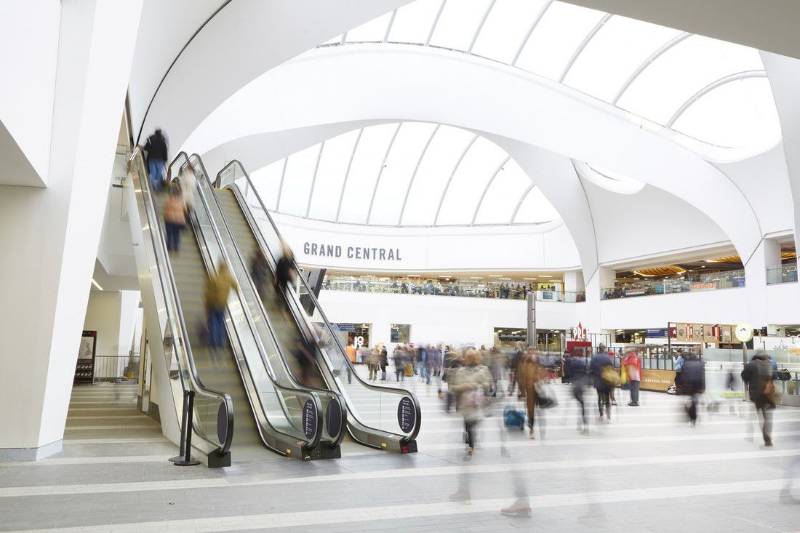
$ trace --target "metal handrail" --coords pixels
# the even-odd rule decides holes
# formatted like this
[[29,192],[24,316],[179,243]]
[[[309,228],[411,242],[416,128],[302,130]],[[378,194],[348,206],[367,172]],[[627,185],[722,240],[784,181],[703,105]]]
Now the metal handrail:
[[[164,297],[167,313],[176,317],[169,316],[169,323],[172,329],[173,347],[179,346],[176,342],[179,338],[186,353],[186,359],[189,366],[187,374],[180,372],[181,382],[185,391],[188,387],[184,380],[185,375],[189,377],[191,388],[205,396],[217,397],[225,406],[227,425],[225,439],[218,451],[221,455],[227,453],[230,449],[232,444],[234,423],[234,415],[233,402],[229,394],[205,386],[200,378],[194,362],[194,358],[188,336],[174,274],[170,261],[161,264],[157,253],[154,253],[154,259],[159,273],[166,276],[172,299],[171,304],[175,306],[174,313],[170,313],[170,303],[169,298]],[[144,205],[154,249],[159,246],[162,251],[167,249],[165,238],[157,216],[149,187],[148,177],[146,171],[142,177],[145,183],[139,183],[146,198]],[[139,158],[142,170],[144,170],[144,159],[141,146],[137,146],[129,157],[129,165]],[[213,442],[196,426],[192,428],[199,436],[208,442]],[[165,284],[161,282],[161,292],[165,291]],[[182,367],[180,358],[176,357],[178,364]]]
[[[277,383],[267,367],[267,376],[275,389],[286,393],[295,393],[299,391],[310,396],[315,406],[317,414],[317,430],[312,439],[305,438],[304,448],[315,448],[321,440],[321,432],[323,427],[321,402],[318,395],[313,391],[309,391],[298,388],[285,387]],[[209,217],[213,235],[218,242],[221,255],[225,262],[230,265],[230,259],[222,243],[221,235],[218,225],[211,215],[211,210],[203,190],[198,187],[199,197]],[[170,164],[170,170],[180,158],[184,158],[189,168],[193,168],[191,160],[195,158],[204,176],[208,175],[201,158],[196,154],[189,156],[184,152],[180,152]],[[264,348],[252,327],[253,321],[247,306],[242,305],[243,311],[253,334],[262,362],[264,357]],[[269,420],[264,410],[264,418],[266,422],[273,431],[296,440],[297,436],[289,434],[275,427]],[[245,357],[244,361],[248,368],[248,373],[252,376],[253,374],[248,361]],[[200,230],[200,237],[206,242],[206,235]],[[286,452],[269,446],[280,454]],[[287,407],[283,404],[284,412],[287,412]],[[244,301],[240,294],[240,301]],[[235,331],[238,338],[239,332]]]
[[[346,350],[321,307],[316,297],[302,276],[298,276],[302,284],[305,288],[315,308],[321,317],[326,328],[338,347],[340,354],[350,367],[355,378],[368,389],[393,394],[404,393],[412,399],[415,410],[415,425],[409,435],[403,437],[402,442],[407,443],[414,440],[418,434],[421,426],[421,411],[419,402],[414,394],[406,389],[402,389],[371,384],[363,380],[358,374],[346,354]],[[249,175],[240,161],[234,159],[220,170],[214,183],[218,188],[221,183],[223,173],[230,167],[238,165],[251,190],[252,189],[261,208],[279,239],[283,242],[283,237],[253,184]],[[292,266],[299,272],[296,262],[292,257]],[[267,246],[266,252],[273,255]],[[260,227],[253,228],[260,233]],[[267,242],[261,234],[262,241]],[[312,328],[311,333],[315,335]],[[294,303],[299,306],[299,302]]]
[[[335,436],[328,434],[335,439],[333,445],[338,444],[342,439],[347,416],[347,409],[339,392],[298,383],[288,366],[286,356],[283,352],[282,346],[275,334],[274,328],[268,314],[264,308],[260,296],[256,301],[279,356],[278,358],[282,363],[292,387],[285,387],[285,391],[295,389],[310,393],[312,391],[319,395],[329,396],[338,402],[342,416],[339,434]],[[272,370],[272,365],[268,362],[265,348],[258,334],[254,332],[262,361],[274,384],[282,388]],[[231,242],[237,258],[243,265],[247,264],[224,216],[223,216],[220,223],[224,226],[225,234],[231,236]],[[243,310],[253,330],[252,325],[255,321],[250,310],[243,305]],[[196,158],[202,169],[203,174],[207,179],[208,175],[201,158],[196,154],[192,154],[191,158]],[[246,277],[246,282],[255,294],[259,294],[250,275]],[[224,213],[216,195],[212,194],[212,201],[220,213]],[[219,233],[219,228],[213,220],[216,229]],[[226,251],[225,253],[226,260],[230,261]],[[213,185],[209,179],[209,185]]]

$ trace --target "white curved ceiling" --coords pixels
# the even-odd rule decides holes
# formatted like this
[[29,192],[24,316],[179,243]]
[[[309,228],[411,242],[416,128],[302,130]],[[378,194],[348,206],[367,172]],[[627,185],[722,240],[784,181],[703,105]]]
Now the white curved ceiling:
[[253,180],[268,208],[280,213],[337,223],[416,227],[421,226],[475,226],[505,224],[539,224],[560,219],[556,211],[517,163],[501,148],[487,139],[470,131],[445,125],[420,122],[398,122],[363,127],[336,136],[294,153],[252,173]]
[[556,81],[650,121],[673,129],[687,136],[691,147],[701,152],[718,153],[720,149],[749,155],[767,150],[781,140],[780,126],[770,88],[759,53],[755,49],[562,2],[549,0],[418,0],[378,17],[327,42],[323,46],[378,42],[437,47],[466,53],[510,65]]

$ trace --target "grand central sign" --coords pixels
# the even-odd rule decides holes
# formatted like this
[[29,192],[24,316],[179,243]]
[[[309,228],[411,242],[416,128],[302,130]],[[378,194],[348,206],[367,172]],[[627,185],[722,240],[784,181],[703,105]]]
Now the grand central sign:
[[399,262],[402,261],[399,248],[368,247],[358,246],[346,246],[312,242],[307,241],[303,243],[303,252],[306,256],[321,257],[331,257],[340,258],[344,256],[349,259]]

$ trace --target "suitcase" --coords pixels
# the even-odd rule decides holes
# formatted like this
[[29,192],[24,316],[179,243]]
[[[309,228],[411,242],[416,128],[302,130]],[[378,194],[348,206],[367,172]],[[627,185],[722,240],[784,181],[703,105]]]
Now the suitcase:
[[524,430],[525,422],[525,414],[522,410],[516,409],[512,406],[506,406],[503,411],[504,426],[508,428],[515,428],[520,430]]

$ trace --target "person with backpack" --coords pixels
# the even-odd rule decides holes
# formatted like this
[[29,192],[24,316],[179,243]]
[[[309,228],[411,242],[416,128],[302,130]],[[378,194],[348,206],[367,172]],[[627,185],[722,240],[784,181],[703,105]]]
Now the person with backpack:
[[747,386],[750,399],[753,403],[760,419],[764,446],[771,447],[772,443],[771,433],[772,429],[772,415],[771,410],[775,408],[775,390],[772,375],[772,369],[768,355],[760,351],[755,354],[750,362],[744,368],[741,374],[742,379]]
[[161,129],[157,128],[153,134],[147,140],[144,149],[146,156],[151,187],[154,191],[158,192],[161,190],[164,179],[166,167],[166,163],[168,159],[168,143]]
[[[611,408],[610,396],[612,388],[616,386],[618,382],[618,377],[612,361],[606,349],[605,344],[599,344],[596,352],[592,357],[590,363],[590,371],[594,386],[597,392],[599,415],[601,422],[605,413],[606,420],[610,422],[611,412]],[[617,381],[613,380],[615,375],[617,377]]]
[[697,421],[699,396],[705,392],[705,364],[700,357],[691,354],[684,360],[681,382],[681,388],[682,394],[688,395],[690,399],[686,409],[691,425],[695,426]]

